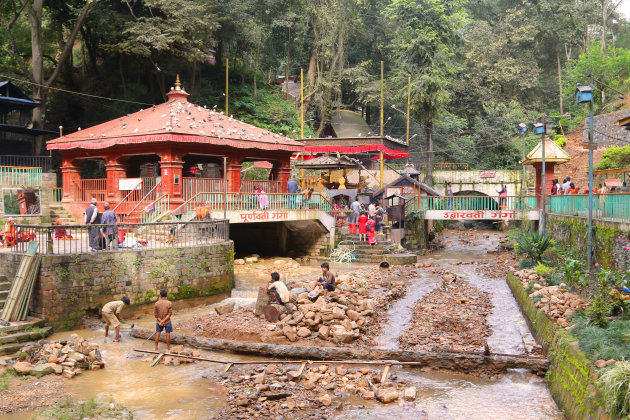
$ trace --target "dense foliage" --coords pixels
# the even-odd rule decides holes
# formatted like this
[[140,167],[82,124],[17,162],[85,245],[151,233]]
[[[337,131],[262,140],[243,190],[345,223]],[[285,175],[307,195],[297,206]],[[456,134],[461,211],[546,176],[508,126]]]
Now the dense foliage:
[[600,161],[596,166],[596,169],[601,170],[605,169],[622,168],[627,168],[630,164],[630,145],[621,147],[615,146],[610,147],[604,152]]
[[[414,162],[426,162],[433,151],[437,160],[466,162],[477,168],[508,168],[516,166],[524,145],[514,130],[517,123],[537,121],[544,114],[571,112],[573,119],[560,121],[566,130],[575,127],[588,112],[587,106],[574,104],[575,83],[588,83],[588,72],[612,87],[623,90],[630,86],[630,25],[616,11],[619,2],[608,0],[337,0],[78,0],[44,2],[40,0],[5,0],[0,3],[0,79],[8,77],[43,102],[34,115],[34,125],[55,128],[62,124],[67,133],[164,100],[164,96],[178,72],[193,101],[224,108],[225,60],[230,62],[230,114],[285,134],[300,135],[297,105],[282,97],[276,78],[286,75],[297,78],[304,69],[306,135],[322,135],[336,108],[363,109],[374,132],[378,132],[381,59],[384,63],[385,134],[403,138],[406,127],[405,117],[408,74],[411,79],[411,155]],[[596,111],[607,110],[613,91],[597,90]],[[116,102],[58,91],[54,88],[131,101]],[[528,149],[538,140],[526,135],[525,144]]]

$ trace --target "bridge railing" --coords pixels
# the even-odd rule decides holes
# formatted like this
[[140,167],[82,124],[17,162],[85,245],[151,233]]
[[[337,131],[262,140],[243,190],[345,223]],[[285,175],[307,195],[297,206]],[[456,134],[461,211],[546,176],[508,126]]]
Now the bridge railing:
[[[630,194],[626,193],[620,193],[618,194],[595,194],[593,197],[593,217],[603,219],[607,219],[622,220],[626,221],[630,220]],[[576,195],[547,196],[547,212],[572,216],[577,216],[588,217],[588,195],[580,194]]]
[[95,249],[99,251],[110,251],[141,249],[159,249],[177,247],[196,246],[223,242],[229,240],[229,221],[221,219],[209,219],[202,221],[194,221],[184,222],[176,221],[165,223],[123,223],[112,225],[14,225],[13,233],[5,234],[5,240],[10,252],[21,254],[26,252],[31,241],[38,241],[38,252],[42,254],[57,254],[61,255],[87,253]]
[[514,211],[537,210],[536,196],[504,196],[500,197],[480,196],[441,196],[437,197],[427,196],[422,196],[411,199],[415,201],[408,202],[406,207],[408,213],[415,210],[425,211],[430,210],[491,210]]
[[303,194],[273,193],[258,194],[252,193],[199,193],[183,204],[173,213],[180,216],[185,215],[185,219],[195,218],[199,219],[203,219],[209,215],[225,209],[229,211],[272,210],[320,210],[328,213],[332,213],[332,206],[330,202],[327,198],[319,194],[314,193],[309,200],[305,200]]

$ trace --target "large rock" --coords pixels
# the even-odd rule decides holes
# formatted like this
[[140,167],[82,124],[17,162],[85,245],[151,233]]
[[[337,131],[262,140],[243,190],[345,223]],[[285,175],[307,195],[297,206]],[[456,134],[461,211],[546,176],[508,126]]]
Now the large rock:
[[54,363],[48,363],[45,365],[48,365],[53,371],[56,375],[61,375],[63,372],[63,368],[61,365]]
[[330,329],[328,326],[325,325],[320,327],[318,333],[320,338],[325,339],[327,339],[329,335]]
[[375,398],[379,401],[383,403],[390,403],[397,400],[399,397],[399,392],[392,388],[387,388],[385,389],[378,389],[375,394]]
[[333,330],[333,340],[336,344],[340,344],[343,343],[347,344],[352,342],[354,338],[354,335],[352,331],[347,331],[345,328],[341,327],[342,328],[337,328]]
[[359,313],[356,311],[349,309],[351,310],[347,310],[346,314],[348,318],[352,321],[357,321],[359,317]]
[[235,301],[230,301],[232,302],[219,304],[214,307],[214,308],[217,314],[222,315],[233,311],[235,305]]
[[332,399],[330,395],[328,394],[324,394],[318,398],[318,400],[322,405],[329,406],[332,404]]
[[297,332],[297,336],[302,337],[300,338],[305,338],[311,335],[311,330],[305,327],[300,327]]
[[33,376],[39,377],[44,376],[50,374],[54,372],[54,370],[50,365],[49,363],[45,363],[47,364],[42,364],[36,365],[30,370],[29,374]]
[[293,342],[298,340],[297,332],[295,327],[288,326],[284,326],[282,331],[285,336],[291,341]]
[[264,310],[270,303],[272,299],[271,295],[268,292],[266,286],[260,286],[258,292],[255,308],[255,315],[260,316],[264,314]]
[[404,389],[404,391],[403,396],[406,401],[413,401],[416,399],[417,391],[415,387],[411,386]]
[[16,362],[13,366],[13,368],[17,374],[28,375],[32,369],[33,367],[30,363],[26,362]]
[[235,265],[244,265],[245,263],[244,259],[235,259],[234,262]]

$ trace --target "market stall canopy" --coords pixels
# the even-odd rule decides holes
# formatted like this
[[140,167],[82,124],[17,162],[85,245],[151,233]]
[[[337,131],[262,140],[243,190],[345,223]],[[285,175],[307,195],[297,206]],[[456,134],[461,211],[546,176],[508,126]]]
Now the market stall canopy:
[[[545,161],[548,163],[554,162],[555,163],[564,163],[570,160],[570,156],[551,139],[545,139]],[[524,165],[529,165],[542,162],[542,142],[539,142],[520,163]]]
[[308,160],[300,161],[294,164],[296,167],[302,169],[312,169],[316,170],[331,169],[336,169],[355,168],[359,167],[359,162],[354,161],[345,156],[324,155]]

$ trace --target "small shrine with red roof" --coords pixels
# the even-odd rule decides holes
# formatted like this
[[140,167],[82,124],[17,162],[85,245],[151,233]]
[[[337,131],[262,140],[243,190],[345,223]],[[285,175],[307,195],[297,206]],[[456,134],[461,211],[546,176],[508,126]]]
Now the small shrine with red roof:
[[[201,192],[251,192],[256,185],[272,193],[284,192],[290,173],[290,159],[293,153],[304,151],[303,143],[243,122],[217,111],[188,102],[189,94],[182,88],[178,76],[175,85],[167,95],[167,102],[51,140],[47,144],[48,150],[57,150],[62,156],[63,201],[76,216],[80,216],[91,198],[120,205],[122,201],[139,204],[147,199],[168,195],[172,210]],[[247,162],[271,162],[270,180],[266,181],[241,181],[242,163]],[[104,159],[106,175],[105,179],[81,179],[82,165],[89,159]],[[197,164],[213,165],[216,169],[215,177],[200,178]]]

